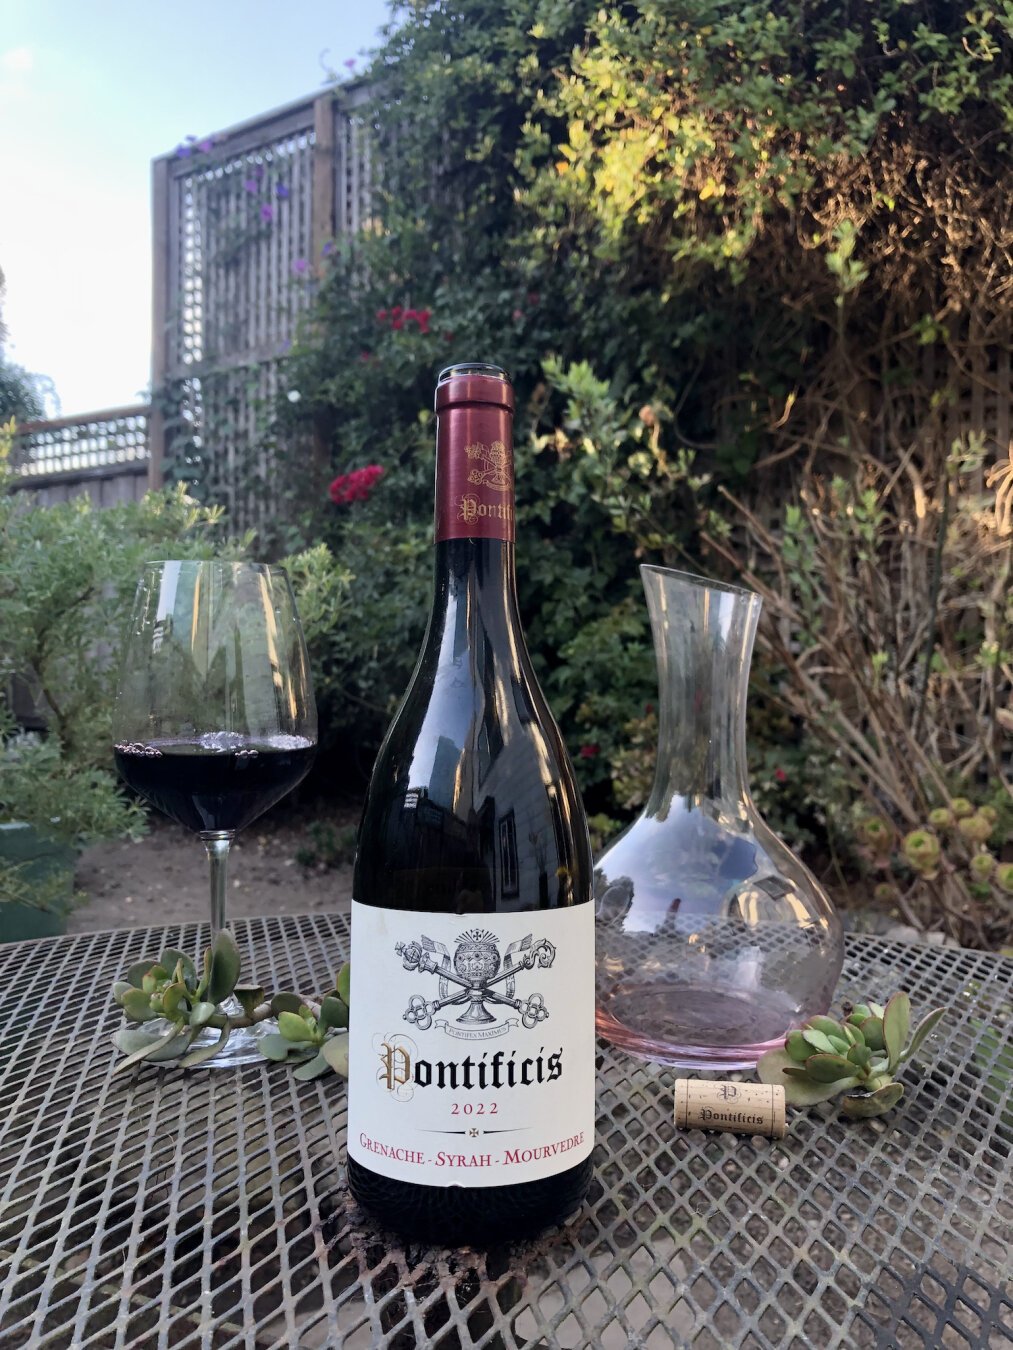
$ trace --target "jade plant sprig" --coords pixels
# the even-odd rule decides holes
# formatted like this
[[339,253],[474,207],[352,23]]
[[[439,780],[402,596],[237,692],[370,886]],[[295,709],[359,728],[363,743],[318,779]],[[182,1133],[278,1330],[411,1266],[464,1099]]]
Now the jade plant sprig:
[[[112,1072],[119,1073],[142,1062],[160,1063],[178,1059],[181,1067],[193,1067],[214,1057],[224,1049],[233,1029],[278,1018],[279,1031],[262,1036],[258,1046],[267,1059],[297,1062],[296,1078],[312,1079],[329,1068],[347,1076],[347,1037],[350,970],[346,963],[335,979],[333,988],[318,1001],[285,990],[269,996],[262,987],[240,985],[241,958],[232,935],[224,929],[204,952],[200,971],[187,954],[167,947],[156,960],[141,960],[130,967],[124,980],[115,983],[111,994],[131,1025],[119,1030],[112,1039],[125,1056]],[[169,1029],[155,1036],[143,1025],[160,1020]],[[193,1045],[209,1029],[220,1033],[210,1044]],[[223,1004],[234,995],[242,1011],[227,1011]]]
[[920,1022],[909,1038],[911,1010],[909,996],[901,991],[885,1004],[843,1004],[843,1021],[827,1016],[815,1016],[787,1035],[783,1049],[770,1050],[758,1060],[757,1071],[762,1082],[784,1086],[786,1104],[804,1108],[846,1093],[841,1110],[854,1119],[878,1116],[893,1108],[903,1098],[904,1086],[893,1079],[897,1070],[917,1053],[945,1013],[944,1007],[933,1010]]

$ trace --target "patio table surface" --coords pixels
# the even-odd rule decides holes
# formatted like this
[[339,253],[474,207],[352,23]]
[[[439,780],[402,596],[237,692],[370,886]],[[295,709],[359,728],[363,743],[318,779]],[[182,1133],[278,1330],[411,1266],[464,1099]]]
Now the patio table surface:
[[[907,1092],[900,1107],[877,1121],[845,1123],[833,1103],[789,1116],[789,1134],[780,1141],[674,1129],[673,1072],[599,1045],[596,1170],[589,1201],[571,1223],[532,1242],[483,1251],[405,1246],[358,1211],[344,1184],[345,1083],[336,1076],[299,1084],[283,1065],[184,1071],[146,1067],[111,1080],[116,1055],[109,1038],[122,1020],[108,990],[131,963],[169,946],[195,951],[208,930],[180,925],[92,934],[0,947],[0,1347],[180,1347],[314,1350],[318,1347],[689,1347],[792,1347],[1013,1347],[1010,1252],[1013,1247],[1013,961],[984,953],[850,937],[838,996],[876,998],[906,988],[918,1015],[941,1003],[951,1010],[923,1053],[901,1073]],[[244,976],[270,987],[317,991],[348,953],[348,918],[342,915],[238,920],[232,925],[244,957]]]

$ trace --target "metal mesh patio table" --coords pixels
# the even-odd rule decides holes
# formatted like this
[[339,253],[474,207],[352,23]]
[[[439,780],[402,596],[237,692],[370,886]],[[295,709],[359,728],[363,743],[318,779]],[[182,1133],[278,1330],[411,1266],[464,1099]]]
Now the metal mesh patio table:
[[[283,1065],[188,1072],[147,1067],[110,1081],[112,1033],[121,1021],[108,989],[131,963],[168,945],[192,951],[207,933],[191,925],[92,934],[0,948],[0,1348],[250,1347],[584,1347],[793,1347],[1012,1347],[1013,1131],[1013,962],[983,953],[851,938],[839,993],[856,998],[907,989],[918,1013],[943,1002],[951,1010],[925,1054],[903,1071],[907,1092],[901,1107],[878,1121],[842,1123],[833,1104],[794,1114],[782,1141],[674,1130],[672,1072],[599,1047],[596,1173],[589,1202],[570,1224],[533,1242],[483,1251],[407,1247],[372,1225],[351,1201],[344,1184],[345,1084],[335,1076],[298,1084]],[[269,986],[316,990],[348,951],[346,916],[237,920],[245,971]]]

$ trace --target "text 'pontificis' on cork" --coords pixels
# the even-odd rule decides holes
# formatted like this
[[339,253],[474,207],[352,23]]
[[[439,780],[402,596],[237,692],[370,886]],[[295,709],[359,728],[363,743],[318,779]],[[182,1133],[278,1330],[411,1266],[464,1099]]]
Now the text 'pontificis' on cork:
[[785,1093],[783,1086],[774,1085],[688,1079],[677,1079],[675,1083],[675,1124],[680,1129],[696,1128],[745,1134],[757,1134],[776,1139],[784,1137],[786,1130]]

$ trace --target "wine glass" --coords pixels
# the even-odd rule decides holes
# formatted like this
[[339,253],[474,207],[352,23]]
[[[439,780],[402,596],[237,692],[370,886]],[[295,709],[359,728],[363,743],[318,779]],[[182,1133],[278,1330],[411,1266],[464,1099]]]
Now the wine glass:
[[[283,568],[263,564],[219,561],[156,561],[145,565],[135,596],[113,720],[114,755],[120,776],[152,805],[200,837],[209,858],[212,942],[226,924],[227,858],[233,837],[295,787],[309,770],[316,749],[317,719],[305,644],[290,583]],[[222,1052],[209,1063],[232,1066],[261,1060],[255,1042],[273,1024],[262,1023],[234,1029]],[[222,1006],[233,1017],[243,1012],[234,996]]]

